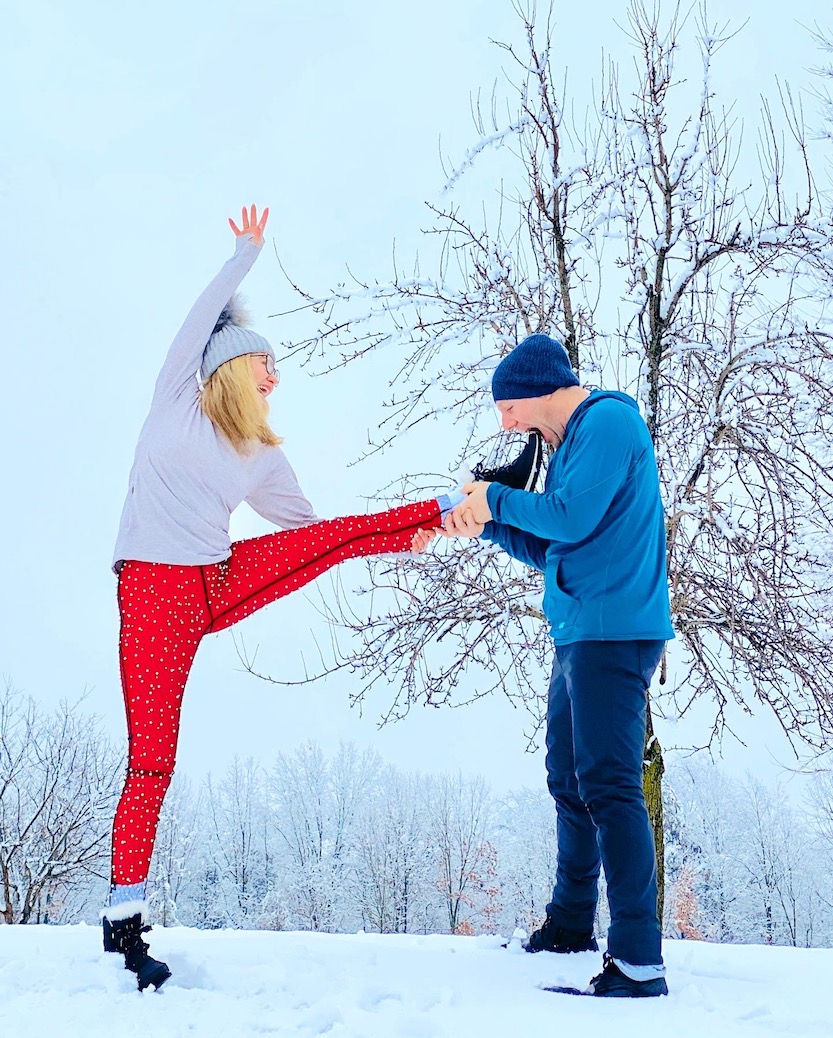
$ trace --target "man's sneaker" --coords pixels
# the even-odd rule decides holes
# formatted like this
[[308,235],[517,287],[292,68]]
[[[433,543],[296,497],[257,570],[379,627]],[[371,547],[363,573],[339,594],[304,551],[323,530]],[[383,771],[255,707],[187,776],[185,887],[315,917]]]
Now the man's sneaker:
[[604,959],[604,966],[602,972],[591,980],[586,993],[598,997],[625,997],[629,998],[648,997],[656,997],[668,994],[668,988],[664,977],[643,981],[636,981],[624,974],[609,955],[605,952]]
[[496,468],[486,468],[483,462],[473,469],[473,477],[475,481],[495,482],[510,488],[531,491],[540,473],[543,462],[543,439],[540,433],[531,431],[526,445],[520,455],[512,462]]
[[150,931],[151,927],[143,923],[141,914],[137,913],[127,919],[111,920],[104,916],[103,921],[103,942],[105,951],[121,953],[125,960],[125,968],[136,974],[139,991],[143,991],[151,985],[157,989],[172,975],[166,963],[154,959],[148,955],[149,946],[142,938],[142,934]]
[[568,953],[590,951],[598,951],[598,945],[591,931],[585,932],[573,930],[559,926],[549,914],[540,928],[532,933],[524,947],[525,951],[532,953],[547,951],[558,953]]

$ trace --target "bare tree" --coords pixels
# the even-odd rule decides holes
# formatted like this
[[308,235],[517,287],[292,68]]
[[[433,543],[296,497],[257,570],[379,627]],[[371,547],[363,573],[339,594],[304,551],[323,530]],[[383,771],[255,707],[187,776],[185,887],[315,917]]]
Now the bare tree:
[[155,843],[149,883],[149,898],[154,919],[162,926],[179,925],[178,902],[180,897],[187,889],[195,865],[194,854],[199,837],[202,808],[199,794],[195,794],[188,779],[176,774],[166,795],[161,814]]
[[764,942],[798,946],[802,933],[799,916],[806,900],[808,854],[806,850],[808,833],[802,830],[781,789],[771,790],[749,777],[744,785],[744,817],[738,820],[746,837],[748,851],[745,862],[751,887],[757,891]]
[[217,912],[227,925],[242,926],[251,925],[266,892],[265,876],[268,857],[268,843],[265,804],[265,776],[260,765],[250,757],[244,763],[235,757],[222,779],[217,783],[209,776],[206,782],[205,797],[208,825],[210,856],[214,869]]
[[430,783],[422,776],[401,773],[389,767],[381,773],[373,787],[363,799],[353,839],[356,859],[358,900],[367,926],[381,933],[423,931],[429,922],[436,892],[433,883],[429,812]]
[[[670,793],[677,806],[668,813],[677,824],[674,830],[675,865],[668,872],[673,887],[671,931],[726,942],[746,942],[804,946],[820,945],[829,940],[831,875],[818,828],[808,824],[804,813],[797,813],[778,784],[767,786],[749,777],[743,783],[731,779],[712,763],[700,757],[676,763],[671,770]],[[810,787],[820,793],[823,786]]]
[[679,824],[675,837],[677,845],[677,866],[671,876],[673,889],[676,895],[677,878],[689,874],[691,894],[697,905],[697,914],[687,920],[705,937],[723,943],[755,938],[748,933],[747,922],[754,914],[749,894],[749,870],[745,867],[742,844],[747,836],[740,823],[744,816],[742,795],[738,785],[704,758],[699,756],[678,763],[671,771],[671,791],[678,809],[671,814]]
[[[705,693],[715,704],[715,733],[726,720],[726,704],[769,705],[787,733],[819,745],[831,730],[830,581],[826,574],[833,504],[828,437],[833,410],[829,375],[833,353],[826,325],[827,302],[815,279],[832,232],[816,198],[801,110],[788,91],[782,91],[782,126],[766,106],[759,142],[758,187],[747,183],[741,170],[742,130],[729,111],[716,109],[708,72],[727,36],[708,24],[703,7],[698,35],[705,74],[698,108],[673,130],[671,98],[679,29],[676,16],[665,28],[638,3],[630,9],[630,35],[645,69],[641,84],[624,105],[614,76],[609,77],[605,106],[615,185],[615,208],[605,223],[620,230],[624,296],[633,314],[620,313],[617,357],[636,355],[643,370],[647,419],[657,448],[668,516],[668,560],[675,626],[687,649],[688,671],[673,691],[681,708]],[[786,171],[781,138],[786,133],[798,158],[797,169]],[[790,207],[786,196],[803,182],[803,196]]]
[[123,760],[102,734],[95,719],[81,714],[79,704],[62,704],[52,715],[44,715],[32,699],[25,700],[8,686],[0,698],[0,888],[1,899],[0,916],[5,923],[51,922],[62,916],[61,907],[70,889],[77,884],[88,890],[90,877],[102,877],[107,873],[112,815],[119,789]]
[[496,841],[500,857],[500,877],[506,905],[504,918],[513,930],[518,925],[530,933],[543,922],[552,892],[552,887],[557,865],[557,841],[555,805],[546,790],[530,790],[526,789],[507,794],[499,804],[496,819]]
[[464,778],[461,773],[454,776],[446,774],[439,777],[434,784],[432,803],[433,822],[432,831],[437,873],[436,883],[446,910],[449,931],[453,934],[471,932],[467,917],[475,913],[478,907],[476,897],[482,886],[482,874],[491,861],[492,844],[489,840],[490,812],[489,792],[482,778]]
[[282,849],[282,886],[287,902],[287,916],[300,928],[330,932],[339,930],[342,920],[351,918],[350,896],[355,890],[354,828],[366,796],[372,788],[380,768],[379,758],[371,752],[360,754],[352,743],[343,743],[333,761],[326,760],[320,745],[309,742],[291,755],[279,755],[271,771],[269,784],[270,824]]
[[[462,429],[457,441],[476,453],[490,440],[488,377],[496,361],[526,333],[559,330],[582,382],[629,390],[641,403],[657,451],[667,522],[672,609],[683,665],[657,705],[680,716],[703,697],[714,705],[711,741],[731,729],[734,710],[771,709],[789,739],[822,747],[833,731],[830,558],[833,511],[830,435],[833,416],[833,344],[828,330],[831,224],[815,186],[801,105],[790,89],[780,86],[777,106],[764,105],[754,162],[748,163],[741,119],[714,97],[712,68],[733,34],[710,20],[705,3],[687,14],[631,0],[622,36],[635,55],[632,69],[607,61],[591,108],[581,122],[566,116],[570,106],[553,45],[552,8],[540,25],[534,5],[517,4],[525,45],[501,45],[510,69],[506,117],[495,95],[489,111],[474,106],[479,140],[448,177],[443,203],[431,204],[427,243],[435,246],[436,274],[425,274],[422,259],[385,281],[357,281],[320,297],[298,290],[321,324],[310,340],[290,347],[322,373],[385,353],[398,364],[375,450],[442,414]],[[500,691],[527,704],[539,724],[550,644],[540,610],[541,577],[488,548],[441,549],[426,560],[370,563],[367,595],[324,601],[331,628],[352,636],[335,644],[331,668],[346,667],[362,675],[361,699],[378,682],[394,692],[386,717],[402,717],[413,703],[446,704]],[[662,754],[650,720],[646,740],[646,794],[662,865]],[[476,168],[491,181],[490,198],[481,194],[472,217],[459,185]],[[438,478],[424,473],[388,493],[434,489]],[[687,54],[700,77],[678,71]]]

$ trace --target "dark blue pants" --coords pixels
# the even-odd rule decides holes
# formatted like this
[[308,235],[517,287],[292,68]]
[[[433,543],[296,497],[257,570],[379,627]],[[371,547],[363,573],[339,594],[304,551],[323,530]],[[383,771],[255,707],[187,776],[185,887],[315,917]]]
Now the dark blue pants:
[[642,787],[647,692],[664,647],[664,641],[586,641],[558,647],[549,692],[546,742],[548,787],[557,804],[558,861],[555,886],[548,912],[560,926],[584,932],[592,931],[598,892],[599,865],[604,864],[611,918],[608,936],[608,953],[631,964],[661,964],[660,923],[657,914],[657,885],[655,848]]

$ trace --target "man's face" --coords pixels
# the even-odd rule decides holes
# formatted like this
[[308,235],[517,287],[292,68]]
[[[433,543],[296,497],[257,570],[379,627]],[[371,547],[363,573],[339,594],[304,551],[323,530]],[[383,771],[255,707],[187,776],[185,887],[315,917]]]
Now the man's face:
[[539,431],[547,443],[556,447],[562,443],[566,418],[563,422],[554,401],[558,395],[557,391],[546,396],[513,400],[502,400],[495,403],[501,415],[502,428],[507,431],[528,432],[532,430]]

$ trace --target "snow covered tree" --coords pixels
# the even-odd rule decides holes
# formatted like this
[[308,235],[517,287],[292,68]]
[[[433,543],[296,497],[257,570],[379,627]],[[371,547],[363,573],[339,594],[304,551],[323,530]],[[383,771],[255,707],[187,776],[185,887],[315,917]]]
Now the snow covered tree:
[[423,932],[433,927],[436,893],[433,882],[429,808],[430,784],[426,778],[412,774],[403,774],[388,766],[378,777],[372,788],[364,798],[357,818],[354,839],[356,870],[356,891],[366,928],[383,933]]
[[455,776],[445,774],[434,780],[432,794],[432,839],[436,872],[436,885],[445,908],[449,933],[474,933],[469,917],[476,916],[483,906],[485,888],[481,876],[492,860],[492,845],[488,839],[491,807],[488,788],[482,778],[467,778],[459,773]]
[[833,771],[824,771],[814,775],[808,788],[807,797],[814,828],[817,837],[829,856],[831,865],[833,867]]
[[744,863],[743,843],[745,834],[739,821],[743,816],[743,798],[738,785],[705,758],[678,761],[669,771],[670,783],[677,808],[675,816],[680,826],[675,834],[677,843],[676,868],[670,876],[672,891],[684,874],[698,912],[689,914],[688,924],[708,939],[726,943],[753,939],[746,921],[755,914],[749,887],[749,872]]
[[[827,574],[833,515],[829,437],[833,407],[833,350],[828,329],[831,222],[815,187],[801,106],[784,87],[776,109],[765,103],[754,163],[742,145],[741,121],[715,95],[714,66],[733,34],[712,24],[705,3],[689,14],[631,0],[622,35],[636,57],[632,65],[608,61],[583,120],[567,118],[574,104],[566,86],[559,97],[567,46],[556,49],[552,7],[541,22],[533,5],[518,4],[525,45],[501,45],[510,67],[508,96],[474,108],[479,139],[447,178],[443,199],[432,205],[426,248],[435,270],[427,274],[424,256],[386,280],[357,280],[320,296],[300,291],[321,325],[308,341],[288,346],[322,373],[381,356],[392,359],[391,393],[375,450],[423,429],[428,418],[441,414],[455,433],[459,454],[481,452],[495,434],[488,388],[490,371],[521,337],[538,330],[560,334],[583,383],[623,389],[638,398],[655,443],[667,516],[669,578],[682,664],[664,693],[680,715],[698,698],[713,703],[713,734],[731,725],[733,710],[771,709],[789,737],[820,746],[833,730],[833,659],[829,650],[831,604]],[[332,604],[331,621],[352,636],[337,649],[334,663],[362,673],[365,694],[378,682],[395,692],[388,716],[402,717],[412,704],[460,702],[499,690],[528,704],[539,721],[550,647],[540,608],[541,576],[476,543],[441,549],[425,560],[370,563],[366,612],[350,600]],[[648,728],[646,791],[662,867],[661,749]],[[438,486],[437,476],[422,475],[398,488],[411,494]]]
[[265,777],[262,767],[252,759],[242,762],[235,757],[222,779],[216,782],[210,775],[205,784],[205,815],[207,822],[207,854],[210,864],[208,872],[214,878],[212,883],[216,917],[223,920],[223,925],[242,927],[253,926],[266,891],[266,876],[270,854],[266,808]]
[[551,896],[557,861],[556,815],[553,800],[547,791],[526,789],[508,793],[495,808],[495,840],[498,848],[500,864],[499,871],[504,901],[503,925],[511,931],[520,926],[529,934],[543,922]]
[[31,699],[25,700],[8,685],[0,698],[0,918],[4,923],[59,922],[83,908],[73,893],[78,888],[89,894],[91,878],[105,876],[108,870],[112,817],[121,782],[123,761],[100,730],[95,718],[82,715],[79,704],[63,704],[51,714],[44,714]]
[[188,779],[177,773],[167,791],[160,818],[148,883],[150,907],[155,922],[163,926],[181,924],[178,905],[181,896],[187,895],[195,863],[195,852],[201,836],[200,825],[202,807],[199,795],[195,794]]
[[694,885],[694,873],[690,866],[686,865],[679,872],[676,877],[672,888],[671,901],[675,933],[686,939],[703,939],[698,926],[699,906]]
[[807,866],[807,833],[803,832],[782,790],[768,788],[758,781],[748,778],[743,787],[744,800],[741,817],[735,820],[744,837],[744,861],[750,889],[756,892],[758,927],[764,943],[798,945],[803,934],[799,916],[806,904]]
[[806,797],[812,841],[811,848],[817,866],[813,871],[813,885],[803,943],[807,946],[833,946],[833,770],[814,774],[808,786]]
[[379,757],[371,752],[360,754],[352,743],[343,743],[332,761],[326,759],[319,744],[309,742],[291,755],[279,755],[269,775],[269,801],[270,829],[275,833],[280,850],[279,885],[285,896],[288,926],[335,933],[356,920],[354,830],[362,805],[380,769]]
[[733,780],[707,759],[676,761],[670,769],[668,788],[673,855],[669,861],[670,907],[666,933],[727,942],[767,943],[798,946],[820,946],[828,939],[833,893],[829,856],[825,855],[817,816],[796,811],[782,787],[747,778],[744,782]]

